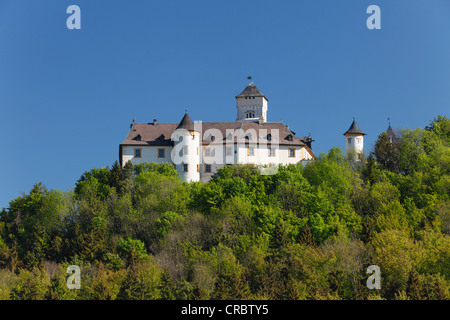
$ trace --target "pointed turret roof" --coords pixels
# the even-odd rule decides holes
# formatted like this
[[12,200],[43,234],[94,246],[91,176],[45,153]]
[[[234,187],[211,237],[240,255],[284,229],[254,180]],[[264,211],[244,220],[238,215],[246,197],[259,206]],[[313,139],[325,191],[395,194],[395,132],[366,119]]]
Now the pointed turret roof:
[[190,117],[189,116],[187,112],[186,112],[184,116],[178,125],[176,129],[184,129],[190,131],[194,131],[194,124]]
[[386,132],[386,135],[387,133],[388,137],[392,137],[394,138],[396,137],[395,133],[391,127],[390,123],[389,122],[389,126]]
[[238,95],[237,94],[236,98],[249,97],[263,97],[267,100],[268,100],[258,89],[253,82],[252,80],[249,85]]
[[344,134],[345,135],[349,134],[353,134],[366,135],[359,127],[356,123],[355,118],[354,118],[352,123],[350,127]]

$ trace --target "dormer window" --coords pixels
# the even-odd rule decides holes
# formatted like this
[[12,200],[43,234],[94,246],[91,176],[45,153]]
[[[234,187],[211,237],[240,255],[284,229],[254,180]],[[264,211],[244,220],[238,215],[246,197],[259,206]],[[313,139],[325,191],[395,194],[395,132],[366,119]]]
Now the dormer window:
[[289,141],[292,141],[292,135],[289,135],[285,138]]
[[141,141],[141,136],[139,133],[134,139],[134,140],[139,141]]

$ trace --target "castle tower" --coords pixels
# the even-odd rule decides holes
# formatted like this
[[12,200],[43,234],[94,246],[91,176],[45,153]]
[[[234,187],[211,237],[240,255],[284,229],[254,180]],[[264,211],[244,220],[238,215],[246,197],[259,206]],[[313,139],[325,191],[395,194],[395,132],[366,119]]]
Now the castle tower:
[[172,151],[172,160],[175,165],[177,171],[182,179],[188,182],[200,180],[200,156],[201,152],[200,148],[201,144],[200,138],[202,134],[197,130],[196,130],[193,122],[186,111],[184,116],[175,130],[172,135],[172,139],[174,142],[174,147]]
[[238,95],[236,96],[237,104],[237,117],[236,121],[260,121],[263,123],[267,121],[268,100],[256,87],[252,80],[249,85]]
[[360,160],[363,153],[363,142],[365,133],[360,129],[356,123],[355,118],[353,118],[353,121],[350,127],[344,134],[346,138],[346,150],[347,156],[353,154],[354,160]]

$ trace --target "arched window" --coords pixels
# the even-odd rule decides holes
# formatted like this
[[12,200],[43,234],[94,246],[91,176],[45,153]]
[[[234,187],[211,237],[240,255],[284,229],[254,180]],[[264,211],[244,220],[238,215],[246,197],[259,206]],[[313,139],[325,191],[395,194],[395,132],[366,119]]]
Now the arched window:
[[270,141],[272,140],[272,135],[269,133],[267,136],[267,140]]
[[253,111],[248,111],[246,114],[246,118],[255,118],[255,112]]

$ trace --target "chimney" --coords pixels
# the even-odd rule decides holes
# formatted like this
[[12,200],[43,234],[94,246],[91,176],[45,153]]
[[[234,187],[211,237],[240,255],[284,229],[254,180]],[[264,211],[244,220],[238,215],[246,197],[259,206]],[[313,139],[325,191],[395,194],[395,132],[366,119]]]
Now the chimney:
[[156,125],[157,123],[157,119],[153,119],[153,125]]

